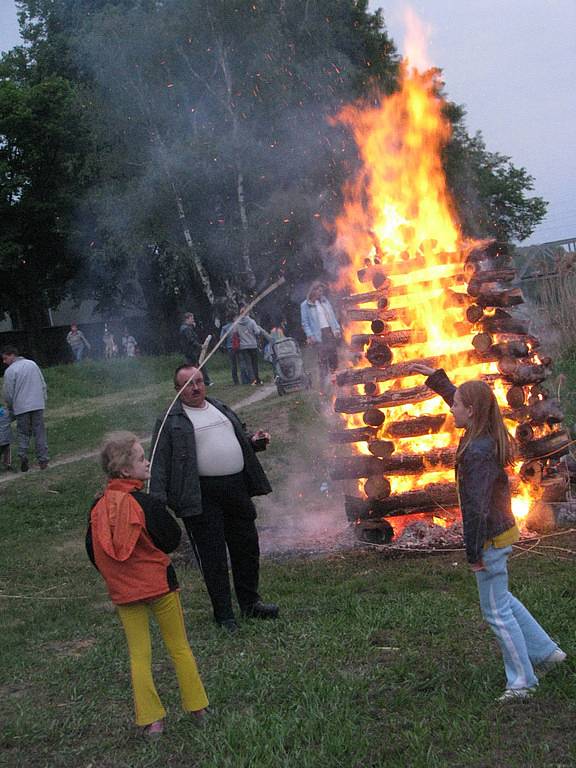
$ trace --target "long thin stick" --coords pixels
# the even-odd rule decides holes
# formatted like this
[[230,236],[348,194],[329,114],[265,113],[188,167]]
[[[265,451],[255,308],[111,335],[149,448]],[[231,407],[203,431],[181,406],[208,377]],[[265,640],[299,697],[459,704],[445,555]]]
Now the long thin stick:
[[[250,313],[253,307],[257,305],[260,301],[283,284],[285,281],[285,277],[281,277],[250,302],[232,323],[226,333],[221,336],[219,340],[208,355],[202,360],[196,368],[200,370],[220,347],[227,337],[232,331],[238,321]],[[149,468],[149,476],[147,486],[149,492],[153,465],[160,436],[164,427],[169,414],[172,408],[184,389],[188,386],[194,375],[193,373],[178,391],[167,410],[160,425],[152,451]]]

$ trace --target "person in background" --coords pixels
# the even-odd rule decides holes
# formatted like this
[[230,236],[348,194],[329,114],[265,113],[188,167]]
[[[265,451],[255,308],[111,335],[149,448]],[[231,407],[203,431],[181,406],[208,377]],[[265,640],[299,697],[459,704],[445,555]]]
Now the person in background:
[[273,344],[278,341],[286,337],[285,331],[286,325],[286,320],[284,319],[272,327],[270,331],[270,340],[266,343],[263,354],[264,358],[267,362],[273,363],[274,356],[273,353]]
[[108,360],[116,357],[118,352],[118,348],[114,337],[112,333],[108,327],[105,323],[104,333],[102,338],[104,346],[104,357]]
[[32,434],[34,435],[35,449],[40,469],[45,470],[48,465],[48,448],[44,420],[47,392],[46,384],[42,372],[35,362],[20,356],[16,347],[8,346],[2,350],[2,360],[7,369],[4,375],[3,397],[11,416],[15,416],[17,423],[18,453],[21,472],[27,472],[29,468],[28,453]]
[[[258,342],[261,337],[269,341],[271,340],[270,334],[260,326],[248,315],[244,315],[235,322],[234,326],[237,333],[239,342],[238,355],[240,365],[241,373],[244,371],[247,378],[252,385],[258,385],[262,384],[259,374],[258,353]],[[246,310],[246,304],[240,307],[241,312]]]
[[137,350],[137,342],[135,338],[130,333],[127,327],[125,327],[121,339],[121,343],[124,355],[130,358],[136,356]]
[[175,371],[174,386],[179,395],[171,409],[160,432],[161,419],[157,421],[152,439],[153,463],[151,470],[150,493],[168,505],[183,521],[201,569],[212,604],[215,622],[230,633],[239,629],[233,613],[228,567],[229,552],[235,591],[242,615],[249,618],[274,619],[279,615],[277,605],[263,603],[258,591],[260,554],[258,534],[255,523],[256,509],[251,497],[270,493],[272,489],[255,452],[264,449],[269,441],[269,435],[261,430],[249,435],[237,415],[223,403],[207,397],[202,371],[190,366],[181,366]]
[[5,408],[0,405],[0,462],[5,470],[11,470],[11,446],[13,439],[10,414],[7,408]]
[[341,335],[341,328],[337,320],[331,304],[326,295],[326,286],[323,282],[317,281],[311,285],[307,297],[301,304],[301,322],[308,344],[317,350],[320,380],[320,390],[323,391],[326,387],[326,382],[329,372],[335,371],[338,366],[337,346]]
[[204,718],[208,702],[186,634],[176,575],[168,554],[178,547],[182,531],[163,504],[142,491],[143,485],[149,474],[149,463],[137,437],[127,431],[108,435],[101,450],[101,463],[108,480],[104,494],[92,505],[86,537],[86,550],[91,561],[103,577],[124,629],[128,646],[137,725],[142,726],[145,736],[158,737],[163,733],[163,722],[166,712],[160,700],[153,680],[149,620],[150,613],[154,615],[175,668],[184,711],[191,713],[197,722]]
[[231,369],[232,381],[234,385],[239,385],[238,370],[238,360],[239,338],[237,331],[231,330],[229,334],[228,331],[233,327],[234,316],[229,315],[226,323],[222,326],[220,338],[226,336],[224,344],[229,360]]
[[[179,329],[180,344],[181,350],[187,364],[195,366],[199,365],[199,360],[202,349],[202,344],[199,339],[197,326],[194,314],[187,311],[184,315],[184,320]],[[206,386],[213,386],[206,366],[202,367],[204,375]]]
[[511,508],[511,495],[505,467],[513,462],[514,442],[506,428],[495,396],[488,384],[481,381],[468,381],[455,388],[443,369],[436,370],[423,364],[415,363],[411,372],[427,376],[426,385],[441,396],[450,406],[456,427],[465,430],[456,453],[456,477],[463,524],[466,557],[477,582],[482,613],[496,636],[502,652],[507,682],[505,692],[497,699],[502,702],[530,698],[538,684],[538,677],[565,661],[566,655],[549,636],[518,599],[509,592],[507,561],[519,533]]
[[92,347],[82,332],[78,328],[77,323],[72,323],[69,331],[66,337],[66,340],[74,356],[75,362],[81,362],[83,358],[85,350],[90,350]]

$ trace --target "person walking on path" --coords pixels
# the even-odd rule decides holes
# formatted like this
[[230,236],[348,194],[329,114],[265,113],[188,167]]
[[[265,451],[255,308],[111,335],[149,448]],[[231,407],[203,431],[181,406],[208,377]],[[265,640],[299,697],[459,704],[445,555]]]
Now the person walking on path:
[[85,351],[92,349],[90,344],[82,332],[78,328],[77,323],[71,323],[70,330],[67,335],[66,340],[74,356],[75,362],[81,362]]
[[131,335],[127,327],[125,327],[121,339],[121,344],[124,356],[128,358],[132,358],[136,356],[138,349],[138,345],[135,337]]
[[513,439],[506,429],[496,398],[488,385],[481,381],[468,381],[456,388],[442,369],[436,370],[422,364],[413,364],[412,372],[427,375],[426,384],[450,405],[456,428],[465,429],[456,454],[456,477],[463,524],[466,557],[476,577],[482,613],[496,636],[502,652],[507,682],[505,692],[497,701],[506,701],[529,698],[537,688],[539,676],[565,661],[566,655],[537,622],[520,601],[509,592],[507,561],[519,533],[512,511],[509,483],[505,467],[513,461]]
[[[179,331],[181,351],[184,356],[185,362],[189,365],[195,366],[199,365],[200,354],[203,346],[199,339],[197,326],[194,314],[190,312],[186,312],[184,316],[184,321],[181,325]],[[213,385],[205,365],[203,368],[205,380],[207,386]]]
[[16,347],[9,346],[2,349],[2,360],[7,369],[4,374],[3,397],[8,409],[17,419],[18,456],[22,473],[29,470],[28,454],[32,433],[34,437],[36,454],[40,469],[44,470],[48,465],[48,448],[44,420],[47,392],[46,384],[42,372],[35,362],[20,356]]
[[321,392],[326,388],[326,381],[329,371],[334,372],[338,366],[337,344],[342,334],[341,329],[331,304],[326,295],[326,285],[318,280],[311,285],[307,297],[301,304],[301,324],[307,340],[307,344],[317,350]]
[[243,617],[276,618],[279,614],[277,605],[263,603],[258,590],[260,556],[258,534],[255,523],[256,510],[251,497],[270,493],[272,489],[255,452],[266,448],[269,436],[261,430],[249,436],[237,415],[221,401],[207,397],[201,369],[182,365],[175,371],[174,384],[180,395],[171,408],[161,433],[161,420],[157,422],[152,440],[154,458],[151,473],[150,491],[182,518],[201,569],[212,604],[215,622],[230,632],[238,630],[232,605],[227,556],[229,552],[236,595]]
[[[245,315],[237,320],[234,325],[234,330],[238,335],[238,355],[240,366],[241,375],[243,379],[242,383],[250,383],[254,385],[261,385],[262,382],[259,375],[258,352],[258,342],[260,337],[264,337],[266,340],[271,341],[271,336],[249,316]],[[241,311],[245,310],[246,306],[242,306]]]
[[186,634],[176,575],[168,554],[178,547],[182,530],[162,503],[141,491],[149,472],[149,463],[136,436],[125,431],[109,435],[101,451],[101,462],[108,479],[104,493],[91,507],[86,539],[86,550],[91,561],[103,577],[124,629],[128,646],[137,725],[143,727],[145,736],[154,737],[161,736],[166,712],[160,700],[153,680],[149,620],[150,613],[154,615],[176,671],[183,709],[199,721],[204,718],[208,701]]

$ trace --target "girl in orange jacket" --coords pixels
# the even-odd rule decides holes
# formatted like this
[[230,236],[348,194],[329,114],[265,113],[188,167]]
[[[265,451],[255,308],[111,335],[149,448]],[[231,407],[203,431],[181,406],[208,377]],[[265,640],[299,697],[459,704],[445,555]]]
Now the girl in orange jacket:
[[125,431],[108,435],[101,452],[101,462],[108,479],[104,495],[92,506],[86,539],[86,547],[89,557],[104,579],[125,631],[129,652],[137,725],[143,726],[145,735],[153,737],[162,735],[165,710],[158,696],[152,675],[149,615],[153,613],[176,670],[183,709],[200,721],[204,718],[208,701],[186,635],[176,576],[168,554],[179,545],[181,529],[162,503],[141,491],[149,472],[149,463],[136,436]]

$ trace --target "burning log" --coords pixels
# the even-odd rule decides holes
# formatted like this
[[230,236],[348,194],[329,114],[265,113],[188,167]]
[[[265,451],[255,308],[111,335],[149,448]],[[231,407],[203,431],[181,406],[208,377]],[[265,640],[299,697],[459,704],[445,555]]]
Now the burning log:
[[[338,386],[358,385],[370,382],[393,380],[414,375],[411,369],[414,364],[421,364],[436,368],[442,367],[446,362],[447,358],[443,356],[430,357],[414,359],[409,361],[372,368],[347,369],[336,374],[336,382]],[[474,352],[463,352],[458,355],[459,365],[472,365],[497,359],[496,355],[492,356],[486,355],[480,355]]]
[[394,453],[395,447],[394,442],[387,440],[374,440],[368,443],[368,448],[371,454],[379,458],[386,459],[390,457]]
[[424,415],[418,417],[408,418],[388,424],[386,428],[386,436],[394,438],[402,438],[419,436],[427,434],[434,434],[439,432],[445,424],[446,419],[446,415],[434,415],[428,416]]
[[494,344],[489,348],[486,354],[486,357],[502,358],[503,357],[516,357],[518,358],[530,356],[530,348],[526,342],[522,341],[508,341]]
[[518,421],[524,421],[529,422],[532,426],[546,424],[550,425],[562,422],[564,417],[560,402],[555,398],[551,398],[544,400],[538,400],[534,403],[519,409],[510,414],[510,417]]
[[482,289],[482,285],[488,283],[505,283],[513,281],[516,276],[516,270],[512,268],[503,268],[505,269],[486,270],[474,271],[470,279],[468,286],[468,293],[472,296],[476,296]]
[[472,324],[476,323],[483,318],[484,314],[483,308],[476,304],[472,304],[467,308],[466,313],[466,319]]
[[476,296],[476,301],[479,306],[484,307],[508,307],[523,304],[524,300],[523,294],[521,288],[503,289],[503,290],[493,286],[493,284],[486,284]]
[[526,519],[526,524],[527,528],[533,531],[544,533],[559,528],[572,528],[576,526],[576,501],[571,500],[569,501],[559,502],[539,501],[533,504]]
[[339,413],[359,413],[364,412],[371,408],[389,408],[412,403],[422,402],[437,396],[436,394],[425,385],[404,389],[390,390],[375,396],[366,396],[354,395],[336,398],[334,405],[334,410]]
[[383,476],[382,465],[382,460],[373,456],[355,455],[357,456],[337,457],[332,460],[330,471],[331,478],[335,480],[366,478],[372,475]]
[[533,428],[528,423],[524,423],[519,425],[516,429],[515,433],[515,437],[519,442],[524,443],[531,442],[529,441],[533,440],[534,434]]
[[448,469],[454,467],[456,452],[456,448],[434,449],[424,454],[400,454],[396,455],[384,454],[388,445],[395,446],[388,441],[377,441],[370,442],[368,446],[371,453],[383,459],[381,467],[384,475],[406,475],[417,474],[438,469]]
[[480,354],[486,354],[493,345],[490,333],[482,332],[475,335],[472,340],[472,345],[476,351]]
[[375,408],[371,408],[366,411],[363,416],[364,423],[371,427],[376,428],[380,427],[384,423],[385,417],[381,410]]
[[390,347],[404,346],[426,341],[427,336],[425,331],[421,330],[404,329],[395,331],[385,331],[384,333],[374,336],[370,334],[356,334],[351,336],[351,346],[354,348],[362,348],[367,344],[376,339],[379,343],[383,343]]
[[391,491],[391,486],[389,480],[384,477],[372,476],[367,479],[364,485],[364,492],[369,499],[380,499],[389,498]]
[[537,384],[545,380],[550,374],[549,368],[543,365],[535,364],[525,364],[521,363],[515,358],[504,356],[498,362],[498,369],[503,377],[507,380],[517,385]]
[[393,357],[392,351],[387,343],[377,337],[373,337],[370,341],[369,347],[366,353],[366,357],[373,367],[384,367],[390,363]]
[[427,485],[422,489],[418,489],[399,494],[393,495],[386,499],[380,499],[376,505],[366,502],[356,505],[358,519],[363,520],[381,516],[392,516],[409,514],[415,511],[434,510],[440,507],[454,506],[458,504],[458,497],[455,483],[437,483]]
[[386,289],[382,287],[382,289],[340,297],[339,302],[342,307],[346,312],[349,305],[354,306],[373,301],[378,301],[380,307],[380,300],[386,302],[381,308],[383,308],[387,305]]
[[330,431],[328,437],[330,443],[335,444],[344,444],[368,441],[376,438],[378,430],[367,426],[368,427],[363,427],[351,429]]
[[570,435],[567,430],[562,429],[554,432],[541,438],[535,439],[522,445],[519,452],[520,456],[527,459],[538,458],[544,458],[553,455],[557,458],[566,454],[572,441]]
[[529,334],[526,324],[521,320],[512,317],[504,313],[504,315],[496,315],[488,317],[484,317],[481,322],[482,328],[485,333],[503,333],[525,335]]
[[524,406],[525,402],[525,393],[523,387],[519,386],[513,386],[506,392],[506,399],[511,408],[515,410],[520,408]]

